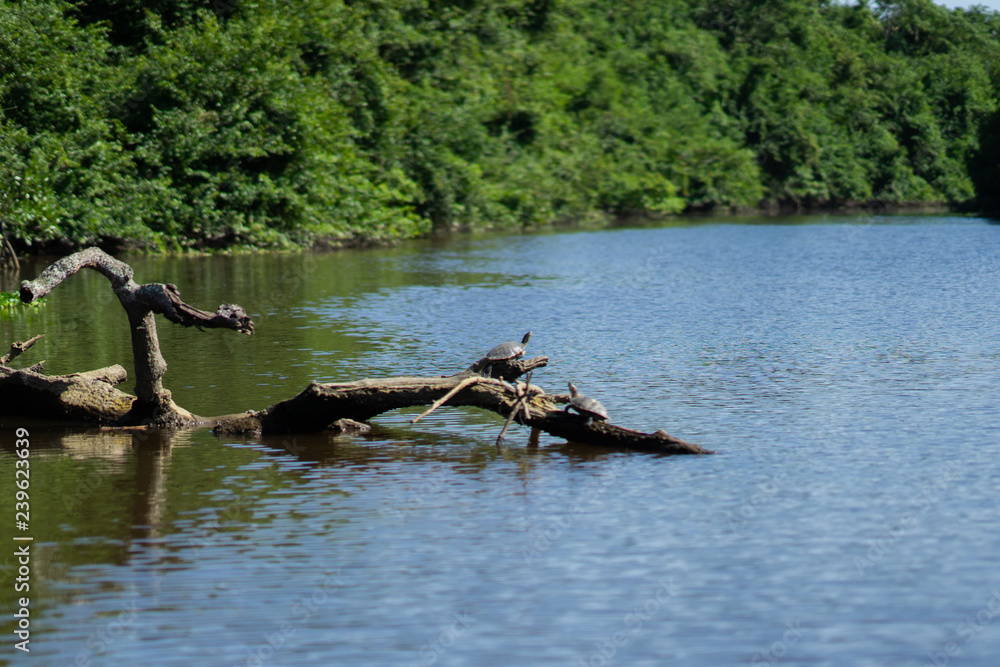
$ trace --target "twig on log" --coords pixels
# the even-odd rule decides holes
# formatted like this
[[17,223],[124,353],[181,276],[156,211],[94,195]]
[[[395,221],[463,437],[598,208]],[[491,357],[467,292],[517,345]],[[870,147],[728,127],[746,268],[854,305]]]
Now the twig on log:
[[[530,419],[530,414],[527,405],[527,400],[529,397],[529,393],[531,389],[530,380],[530,372],[528,378],[526,378],[526,382],[524,398],[525,399],[521,404],[521,408],[523,411],[525,425]],[[537,393],[545,394],[540,388],[536,388]]]
[[427,410],[411,420],[411,423],[416,423],[433,412],[460,391],[470,385],[481,381],[485,379],[480,377],[470,377],[461,381],[457,386],[442,397],[434,402]]
[[518,398],[508,416],[496,442],[498,449],[501,447],[505,434],[516,415],[523,410],[525,417],[525,423],[530,419],[530,415],[526,407],[525,401],[529,395],[530,384],[532,372],[528,373],[523,387],[518,383],[515,387],[515,391]]
[[499,453],[505,435],[516,414],[518,414],[521,410],[521,401],[525,395],[521,393],[519,384],[516,388],[518,398],[515,402],[514,407],[508,415],[496,441],[496,445]]
[[0,358],[0,365],[7,365],[18,356],[30,348],[39,340],[44,337],[44,334],[39,334],[26,341],[17,341],[12,344],[9,352],[1,357]]

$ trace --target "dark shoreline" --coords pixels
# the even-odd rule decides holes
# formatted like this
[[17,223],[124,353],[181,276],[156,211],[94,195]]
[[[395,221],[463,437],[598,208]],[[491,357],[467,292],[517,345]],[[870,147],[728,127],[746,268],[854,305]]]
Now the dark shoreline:
[[[708,219],[730,219],[737,221],[753,217],[772,218],[791,216],[845,215],[955,214],[991,218],[997,217],[974,209],[943,204],[914,202],[891,204],[878,200],[866,202],[852,202],[834,205],[807,206],[803,205],[772,204],[751,208],[693,210],[678,214],[658,215],[640,211],[614,214],[596,212],[572,218],[554,220],[546,224],[516,228],[506,227],[479,228],[457,225],[450,228],[438,228],[422,236],[390,239],[317,237],[308,244],[289,243],[287,247],[269,246],[255,246],[242,243],[235,237],[208,239],[179,252],[154,250],[150,245],[133,243],[122,237],[105,237],[93,244],[111,254],[141,254],[157,256],[171,256],[268,252],[327,252],[388,246],[404,241],[431,238],[446,238],[479,233],[530,233],[548,230],[599,229],[691,222]],[[17,239],[10,239],[19,258],[63,256],[87,247],[75,245],[64,239],[26,246]]]

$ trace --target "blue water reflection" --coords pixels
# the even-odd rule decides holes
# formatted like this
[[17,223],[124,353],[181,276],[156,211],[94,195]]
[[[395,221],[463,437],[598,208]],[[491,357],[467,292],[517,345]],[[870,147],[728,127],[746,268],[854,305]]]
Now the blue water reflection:
[[[1000,529],[997,406],[1000,402],[1000,228],[973,218],[823,218],[810,224],[709,222],[676,227],[465,239],[366,252],[366,280],[311,292],[287,306],[307,332],[334,330],[323,347],[308,337],[273,358],[303,364],[268,392],[290,396],[300,380],[458,371],[495,343],[535,331],[528,353],[551,356],[534,381],[553,392],[571,380],[606,404],[615,422],[648,430],[661,429],[719,451],[714,457],[672,458],[594,450],[544,438],[536,450],[516,428],[502,453],[492,445],[501,420],[471,409],[442,409],[417,426],[402,412],[380,416],[370,436],[221,441],[201,431],[143,460],[127,449],[105,476],[133,495],[158,478],[163,492],[138,510],[117,509],[110,490],[94,491],[104,522],[81,535],[82,515],[62,516],[74,538],[116,544],[122,556],[74,563],[58,538],[38,547],[52,555],[38,635],[37,659],[57,664],[341,665],[625,664],[991,665],[1000,648]],[[61,449],[52,451],[44,472],[54,480],[78,474],[89,459]]]

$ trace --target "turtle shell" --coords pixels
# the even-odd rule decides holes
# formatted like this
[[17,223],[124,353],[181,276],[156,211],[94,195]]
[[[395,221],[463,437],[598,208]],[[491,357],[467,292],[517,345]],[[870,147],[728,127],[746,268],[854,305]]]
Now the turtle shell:
[[588,416],[602,420],[608,420],[609,416],[607,410],[598,400],[585,396],[579,392],[573,383],[569,383],[569,388],[571,393],[570,406],[582,414],[584,413]]
[[502,360],[511,359],[523,354],[525,350],[521,344],[512,341],[508,341],[500,344],[494,347],[486,353],[486,357],[491,360]]
[[512,341],[505,342],[497,345],[491,349],[485,354],[486,358],[492,361],[497,361],[517,358],[524,354],[525,350],[525,346],[530,338],[532,332],[528,331],[525,335],[520,343]]
[[598,400],[579,394],[571,399],[571,405],[576,409],[598,419],[605,420],[610,419],[605,407]]

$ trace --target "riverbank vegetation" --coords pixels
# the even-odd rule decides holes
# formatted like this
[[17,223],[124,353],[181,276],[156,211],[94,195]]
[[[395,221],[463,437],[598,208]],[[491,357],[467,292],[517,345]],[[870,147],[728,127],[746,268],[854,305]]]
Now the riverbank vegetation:
[[602,2],[594,0],[254,0],[0,0],[0,211],[5,233],[20,251],[61,250],[90,244],[168,250],[248,245],[270,247],[379,241],[463,228],[526,227],[602,215],[862,204],[944,204],[965,209],[995,207],[1000,185],[1000,14],[980,9],[950,11],[927,0],[841,3],[824,0],[681,0]]

